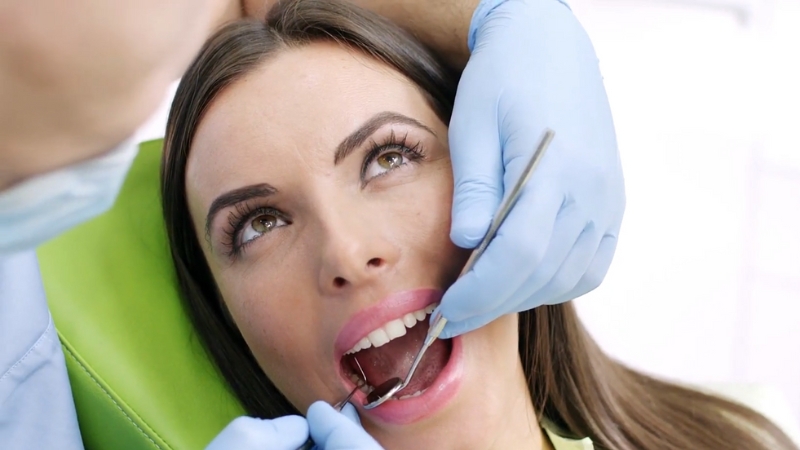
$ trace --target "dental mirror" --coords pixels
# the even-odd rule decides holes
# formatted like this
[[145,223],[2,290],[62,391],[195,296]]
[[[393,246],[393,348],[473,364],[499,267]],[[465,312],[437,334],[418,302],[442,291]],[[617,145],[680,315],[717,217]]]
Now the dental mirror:
[[383,403],[386,399],[390,398],[404,386],[403,380],[398,377],[394,377],[380,384],[379,386],[375,387],[373,391],[369,393],[366,399],[367,403],[365,406],[366,409],[371,409]]
[[[469,272],[487,247],[519,197],[523,188],[528,181],[541,160],[554,136],[554,132],[547,128],[536,150],[508,196],[500,206],[497,213],[493,219],[489,229],[480,244],[472,253],[459,277]],[[424,342],[416,356],[409,371],[404,380],[397,377],[392,378],[382,383],[369,393],[366,399],[365,409],[372,409],[382,404],[408,385],[428,347],[439,337],[447,321],[438,312],[433,320]]]

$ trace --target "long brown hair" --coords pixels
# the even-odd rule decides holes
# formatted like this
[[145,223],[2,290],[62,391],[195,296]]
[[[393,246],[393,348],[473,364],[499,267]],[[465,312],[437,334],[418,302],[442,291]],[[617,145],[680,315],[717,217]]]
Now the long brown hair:
[[[209,40],[182,80],[175,97],[168,122],[162,171],[163,210],[180,288],[189,313],[208,352],[250,415],[266,418],[299,413],[264,374],[228,314],[206,262],[189,214],[185,185],[185,168],[194,134],[210,102],[222,90],[280,50],[317,41],[333,41],[365,53],[400,72],[417,85],[439,117],[447,124],[452,110],[457,79],[416,40],[386,20],[354,6],[330,0],[290,0],[277,3],[264,21],[241,21],[226,27]],[[580,322],[571,303],[538,308],[519,314],[519,352],[536,412],[569,437],[590,437],[598,449],[796,449],[789,438],[762,415],[737,403],[660,381],[629,369],[608,357],[594,342]]]

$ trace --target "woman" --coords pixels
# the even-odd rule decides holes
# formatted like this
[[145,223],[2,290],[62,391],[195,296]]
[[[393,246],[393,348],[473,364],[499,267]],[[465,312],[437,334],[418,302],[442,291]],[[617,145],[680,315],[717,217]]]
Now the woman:
[[651,449],[795,448],[784,434],[762,416],[743,406],[653,379],[623,367],[604,354],[585,331],[569,303],[505,316],[478,330],[431,346],[411,385],[391,401],[371,411],[361,408],[369,388],[391,377],[404,375],[426,332],[429,313],[464,264],[468,252],[451,244],[448,235],[453,182],[447,147],[447,126],[457,81],[418,42],[383,20],[356,8],[329,1],[294,0],[277,5],[264,23],[244,21],[221,30],[206,46],[181,83],[170,114],[162,176],[164,213],[179,281],[193,319],[212,357],[250,414],[269,418],[303,411],[316,399],[336,403],[356,385],[363,385],[354,399],[366,430],[386,448],[551,448],[550,432],[574,438],[590,437],[596,448]]

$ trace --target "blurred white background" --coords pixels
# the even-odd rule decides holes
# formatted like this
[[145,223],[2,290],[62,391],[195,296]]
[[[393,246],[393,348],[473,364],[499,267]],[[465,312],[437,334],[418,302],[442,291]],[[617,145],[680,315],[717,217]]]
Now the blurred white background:
[[[616,357],[643,371],[691,383],[760,383],[779,389],[800,419],[800,0],[570,0],[571,6],[592,37],[599,57],[615,119],[626,179],[628,203],[617,255],[603,286],[578,301],[581,316],[604,348]],[[142,139],[162,136],[169,99],[161,110],[140,132]]]
[[617,255],[603,286],[578,301],[581,314],[591,331],[609,352],[641,370],[693,383],[762,383],[779,389],[800,418],[800,0],[571,0],[571,5],[595,42],[614,114],[625,172],[628,203]]

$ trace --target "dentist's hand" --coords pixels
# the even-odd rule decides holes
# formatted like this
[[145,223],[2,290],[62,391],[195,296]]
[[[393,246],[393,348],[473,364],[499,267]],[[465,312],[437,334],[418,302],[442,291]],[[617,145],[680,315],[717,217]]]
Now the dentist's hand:
[[324,401],[317,401],[308,410],[307,419],[299,416],[286,416],[271,420],[265,420],[247,417],[240,417],[234,420],[207,446],[205,450],[296,450],[306,442],[310,433],[316,445],[315,448],[321,450],[381,450],[380,445],[362,428],[355,408],[347,403],[340,413]]
[[610,109],[593,46],[572,12],[559,0],[482,0],[471,22],[469,46],[472,52],[459,84],[449,134],[455,182],[451,238],[459,247],[474,248],[484,236],[502,198],[518,178],[547,127],[555,131],[555,139],[513,210],[475,267],[450,288],[443,299],[439,310],[449,321],[441,336],[445,338],[473,330],[505,314],[528,310],[544,304],[555,304],[571,300],[596,288],[603,280],[613,257],[625,205],[624,184]]
[[341,412],[336,411],[333,407],[321,400],[311,405],[307,414],[307,418],[311,435],[319,450],[380,450],[383,448],[360,426],[360,421],[355,408],[349,403],[345,405]]
[[235,419],[207,446],[205,450],[295,450],[306,442],[309,434],[309,429],[306,419],[300,416],[285,416],[270,420],[265,420],[248,417],[239,417]]

